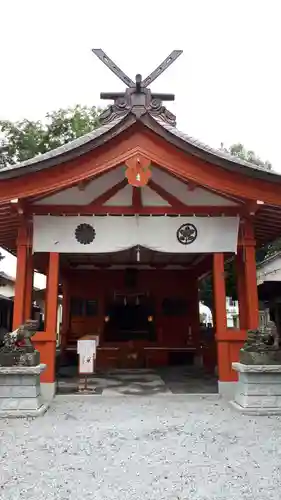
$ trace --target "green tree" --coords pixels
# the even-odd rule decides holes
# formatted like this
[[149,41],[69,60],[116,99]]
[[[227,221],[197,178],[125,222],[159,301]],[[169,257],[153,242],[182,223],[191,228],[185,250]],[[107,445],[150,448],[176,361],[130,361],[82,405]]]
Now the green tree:
[[231,145],[229,149],[225,148],[223,144],[221,145],[221,149],[224,151],[228,153],[232,156],[239,158],[255,165],[266,170],[272,170],[272,164],[267,160],[265,161],[261,160],[259,156],[257,156],[255,152],[251,150],[247,150],[241,143],[236,143],[232,145]]
[[98,108],[77,105],[77,106],[65,109],[62,109],[46,114],[44,121],[33,121],[26,119],[20,121],[14,122],[7,120],[0,121],[0,130],[4,136],[5,140],[5,146],[0,147],[0,166],[3,166],[24,161],[37,155],[42,154],[77,138],[91,131],[100,125],[100,114],[102,110]]
[[[221,149],[233,156],[249,162],[255,165],[266,170],[271,170],[273,165],[268,161],[262,161],[252,150],[248,150],[240,143],[235,143],[227,150],[222,143],[221,145]],[[200,281],[199,296],[201,301],[213,311],[213,298],[212,275],[209,275]],[[237,298],[236,276],[234,262],[233,260],[226,264],[225,268],[226,286],[226,295],[236,300]],[[274,242],[261,249],[256,252],[256,257],[257,263],[261,262],[265,257],[272,254],[281,249],[281,239],[279,239]]]
[[5,162],[7,146],[5,144],[4,140],[0,140],[0,169],[4,167],[6,163]]

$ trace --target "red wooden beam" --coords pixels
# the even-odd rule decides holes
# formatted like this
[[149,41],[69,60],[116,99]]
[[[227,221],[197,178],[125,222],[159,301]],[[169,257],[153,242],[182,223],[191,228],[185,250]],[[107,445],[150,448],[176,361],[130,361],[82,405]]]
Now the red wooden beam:
[[124,179],[118,183],[99,196],[99,197],[95,199],[89,204],[88,203],[88,208],[93,209],[96,207],[100,207],[105,204],[108,200],[114,196],[128,184],[127,179]]
[[19,218],[13,217],[14,218],[9,217],[9,218],[2,219],[0,222],[0,227],[7,227],[11,228],[13,226],[17,226],[20,222]]
[[168,192],[158,184],[152,180],[150,180],[148,184],[149,187],[153,190],[161,197],[166,201],[168,202],[170,206],[174,208],[176,211],[179,210],[188,208],[187,206],[170,193]]
[[0,233],[0,239],[1,241],[5,241],[5,245],[6,243],[6,241],[10,239],[11,240],[15,238],[16,240],[17,235],[17,231],[13,232],[10,232]]
[[142,203],[141,188],[135,187],[133,187],[132,202],[132,207],[135,211],[135,213],[140,213],[142,210]]
[[28,208],[28,213],[39,214],[51,213],[58,214],[56,213],[67,214],[75,214],[79,213],[84,214],[93,214],[97,208],[97,210],[104,210],[103,205],[110,199],[126,186],[128,183],[126,179],[124,179],[113,186],[91,202],[87,205],[79,206],[81,205],[34,205],[30,204]]
[[264,211],[260,211],[257,215],[256,220],[263,220],[267,222],[269,222],[268,221],[277,223],[281,221],[281,215],[280,211],[279,213],[272,214]]
[[257,220],[255,221],[254,222],[254,227],[259,227],[262,229],[279,232],[281,236],[281,221],[276,221],[275,225],[274,222],[267,224],[266,221],[261,220]]
[[19,226],[20,225],[15,226],[15,225],[8,227],[10,226],[3,226],[3,228],[0,224],[0,231],[1,233],[5,233],[10,231],[11,232],[17,231]]
[[254,227],[260,227],[263,229],[267,229],[272,230],[279,231],[281,236],[281,222],[280,220],[275,223],[273,222],[269,223],[268,224],[266,220],[262,220],[258,219],[259,220],[254,221]]
[[30,213],[36,215],[46,215],[50,214],[55,215],[102,215],[106,214],[119,215],[133,215],[138,212],[141,215],[180,215],[191,216],[195,215],[212,216],[222,216],[220,215],[230,216],[245,215],[240,207],[200,206],[185,206],[181,207],[161,206],[142,206],[139,212],[132,206],[101,206],[91,207],[90,205],[86,206],[72,205],[34,205],[30,207]]
[[[67,264],[69,266],[73,269],[83,266],[94,266],[97,268],[103,269],[110,268],[111,266],[126,267],[124,268],[131,266],[136,267],[143,266],[147,266],[153,269],[164,269],[169,266],[179,266],[185,269],[193,269],[190,267],[190,263],[162,262],[164,263],[148,262],[138,262],[133,260],[128,262],[124,261],[125,262],[113,262],[109,260],[108,263],[102,263],[91,261],[93,262],[81,262],[77,263],[77,262],[73,263],[68,261],[67,263],[63,261],[63,264]],[[83,271],[87,271],[87,268],[81,269],[79,270]]]

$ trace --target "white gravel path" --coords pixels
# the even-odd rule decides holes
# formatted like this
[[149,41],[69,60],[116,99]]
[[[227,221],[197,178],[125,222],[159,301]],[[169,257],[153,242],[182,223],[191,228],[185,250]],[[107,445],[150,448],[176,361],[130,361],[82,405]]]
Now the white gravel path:
[[209,500],[264,500],[281,498],[281,417],[249,417],[234,413],[225,402],[218,400],[205,400],[198,397],[174,396],[150,397],[60,397],[54,401],[51,408],[43,418],[28,421],[24,420],[0,421],[0,498],[4,500],[39,500],[43,499],[74,500],[128,500],[140,499]]

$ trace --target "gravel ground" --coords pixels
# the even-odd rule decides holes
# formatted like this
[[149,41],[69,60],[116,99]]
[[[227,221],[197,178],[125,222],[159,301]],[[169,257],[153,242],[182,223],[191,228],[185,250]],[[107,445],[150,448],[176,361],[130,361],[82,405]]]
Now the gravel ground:
[[33,420],[0,420],[0,498],[4,500],[42,500],[53,499],[98,500],[157,499],[228,500],[237,499],[258,500],[279,499],[281,494],[281,417],[249,417],[234,413],[224,401],[192,397],[167,395],[150,397],[78,397],[58,397],[45,417]]

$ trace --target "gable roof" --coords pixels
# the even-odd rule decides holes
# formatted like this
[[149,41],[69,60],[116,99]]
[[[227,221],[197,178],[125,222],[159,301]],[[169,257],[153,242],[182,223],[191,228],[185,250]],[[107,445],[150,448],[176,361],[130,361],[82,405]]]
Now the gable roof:
[[267,180],[281,182],[281,175],[271,170],[267,170],[261,167],[232,155],[222,150],[213,148],[181,131],[176,127],[157,117],[147,115],[141,119],[147,126],[163,137],[171,142],[178,147],[182,148],[185,152],[216,165],[220,166],[228,170],[236,171],[249,176]]
[[102,144],[107,140],[119,134],[137,120],[125,120],[124,117],[117,117],[116,119],[76,139],[47,152],[36,156],[20,163],[13,165],[6,166],[0,170],[0,180],[16,177],[32,172],[36,172],[73,159],[94,149]]
[[[18,164],[6,167],[0,170],[0,183],[3,194],[3,198],[0,208],[0,243],[2,247],[11,252],[16,252],[16,239],[19,221],[18,213],[11,204],[10,198],[3,200],[6,192],[5,183],[10,180],[16,183],[19,178],[18,186],[22,184],[21,178],[27,174],[35,174],[48,169],[70,162],[106,144],[126,131],[138,124],[151,131],[160,138],[174,146],[177,150],[199,159],[213,167],[217,166],[227,171],[243,175],[245,179],[244,184],[251,187],[251,180],[256,181],[266,181],[267,189],[270,194],[271,188],[267,183],[272,183],[273,200],[278,200],[261,204],[254,219],[255,235],[259,246],[280,237],[281,229],[281,201],[279,204],[279,189],[281,194],[281,175],[274,172],[264,170],[248,162],[239,159],[219,150],[214,149],[178,130],[176,126],[166,118],[162,106],[159,114],[145,108],[141,114],[131,109],[120,114],[112,115],[111,119],[95,130],[53,150]],[[255,200],[262,199],[263,186],[261,182],[258,190],[261,194]],[[216,172],[214,167],[214,174],[210,171],[211,178],[216,178]],[[31,199],[35,195],[29,195]]]
[[145,126],[175,145],[187,153],[231,171],[239,172],[245,175],[273,182],[281,182],[281,175],[275,172],[267,170],[229,154],[224,151],[212,148],[196,139],[182,132],[175,126],[169,123],[159,116],[155,116],[148,112],[139,117],[130,111],[123,115],[117,116],[112,120],[92,131],[76,139],[57,148],[17,164],[4,167],[0,171],[0,180],[12,178],[39,171],[74,159],[94,149],[110,140],[132,126],[135,122],[140,122]]

